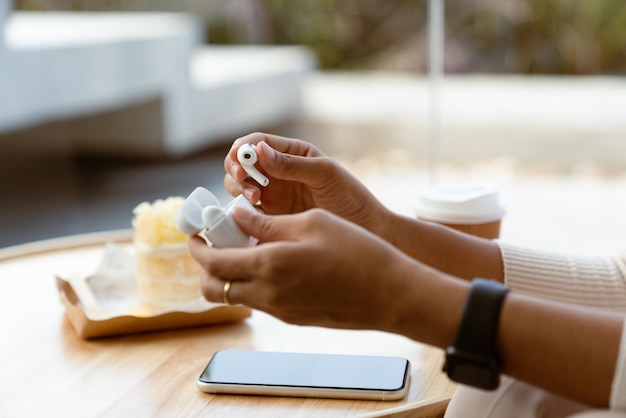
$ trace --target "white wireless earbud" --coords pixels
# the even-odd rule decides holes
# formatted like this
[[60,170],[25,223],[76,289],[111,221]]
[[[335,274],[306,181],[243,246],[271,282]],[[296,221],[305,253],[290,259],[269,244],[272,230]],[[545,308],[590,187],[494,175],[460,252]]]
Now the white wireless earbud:
[[264,187],[269,184],[269,179],[258,170],[254,165],[258,160],[256,149],[255,145],[251,144],[244,144],[238,149],[237,156],[238,160],[244,169],[248,174],[251,177],[261,185]]

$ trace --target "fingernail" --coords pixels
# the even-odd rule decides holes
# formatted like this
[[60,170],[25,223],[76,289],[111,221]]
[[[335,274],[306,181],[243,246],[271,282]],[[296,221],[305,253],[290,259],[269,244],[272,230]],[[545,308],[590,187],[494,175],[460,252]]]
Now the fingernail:
[[249,209],[244,207],[236,207],[234,210],[234,216],[238,219],[242,221],[246,221],[250,219],[255,213]]
[[275,150],[268,145],[268,144],[263,141],[262,140],[259,144],[263,147],[263,150],[265,155],[268,160],[275,160],[276,156],[276,154]]
[[250,189],[245,189],[243,192],[244,196],[248,201],[252,201],[253,196],[254,192],[254,190]]
[[237,166],[234,163],[230,168],[230,175],[234,178],[236,179]]

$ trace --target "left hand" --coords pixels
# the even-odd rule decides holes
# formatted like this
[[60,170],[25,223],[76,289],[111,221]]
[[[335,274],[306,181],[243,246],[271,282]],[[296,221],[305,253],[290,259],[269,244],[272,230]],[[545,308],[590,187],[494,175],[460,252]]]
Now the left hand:
[[[419,264],[383,240],[357,226],[323,210],[315,209],[295,215],[270,216],[238,209],[234,213],[236,221],[245,232],[260,239],[262,243],[255,247],[218,249],[210,247],[199,237],[193,237],[190,243],[191,254],[202,266],[202,292],[209,301],[222,302],[225,282],[232,281],[229,297],[231,303],[243,304],[266,312],[287,322],[332,327],[362,329],[389,329],[399,313],[399,301],[414,281],[406,272],[419,273]],[[416,301],[409,301],[412,307]]]

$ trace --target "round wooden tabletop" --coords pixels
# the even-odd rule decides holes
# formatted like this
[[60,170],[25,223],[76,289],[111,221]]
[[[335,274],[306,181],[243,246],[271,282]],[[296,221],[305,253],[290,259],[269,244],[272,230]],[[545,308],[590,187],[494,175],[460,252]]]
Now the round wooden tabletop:
[[[246,320],[227,324],[87,340],[78,337],[65,315],[55,283],[55,275],[91,274],[97,266],[107,240],[130,240],[130,231],[110,232],[69,237],[0,250],[0,310],[2,377],[0,381],[0,416],[179,416],[277,417],[281,416],[332,417],[359,416],[441,416],[456,386],[441,372],[443,356],[441,351],[400,336],[374,331],[351,331],[289,325],[257,310]],[[196,379],[215,351],[229,348],[283,351],[403,356],[412,363],[410,390],[406,399],[394,402],[206,394],[196,388]]]

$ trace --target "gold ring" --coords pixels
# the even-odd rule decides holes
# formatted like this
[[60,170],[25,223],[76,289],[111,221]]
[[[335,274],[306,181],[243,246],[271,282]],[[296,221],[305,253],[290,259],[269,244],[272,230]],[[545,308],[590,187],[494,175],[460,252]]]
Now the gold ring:
[[227,305],[231,305],[229,298],[229,293],[231,286],[232,283],[229,279],[224,285],[223,292],[223,303]]

